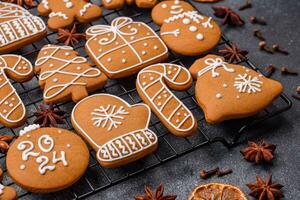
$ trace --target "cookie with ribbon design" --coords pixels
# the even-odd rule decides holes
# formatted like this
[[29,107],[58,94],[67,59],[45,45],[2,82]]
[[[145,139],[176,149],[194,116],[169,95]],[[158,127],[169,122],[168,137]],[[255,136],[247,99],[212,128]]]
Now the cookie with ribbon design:
[[7,53],[18,49],[28,44],[30,44],[41,39],[46,36],[46,27],[42,19],[29,13],[28,11],[20,6],[10,3],[0,2],[0,54]]
[[10,82],[8,78],[9,77],[17,82],[24,82],[29,80],[34,76],[32,64],[25,58],[18,55],[7,54],[5,55],[0,55],[0,121],[4,126],[12,128],[20,126],[24,124],[26,120],[26,110],[24,105],[18,94],[15,89]]
[[131,18],[125,17],[118,17],[112,21],[111,26],[103,25],[96,25],[89,28],[86,32],[88,39],[86,46],[87,53],[98,67],[110,78],[121,78],[129,76],[137,72],[146,66],[165,60],[168,56],[168,51],[166,46],[152,29],[144,23],[140,22],[134,22]]
[[164,22],[164,20],[165,20],[176,15],[186,12],[193,11],[195,10],[193,6],[187,2],[186,1],[178,0],[166,0],[159,3],[153,8],[151,12],[151,16],[153,20],[157,25],[161,26]]
[[115,9],[120,9],[126,5],[126,4],[131,5],[135,4],[138,8],[150,8],[154,7],[157,2],[157,0],[102,0],[103,5],[105,8],[110,10]]
[[162,122],[168,129],[172,133],[177,136],[184,137],[188,136],[192,134],[196,131],[197,127],[197,122],[190,110],[168,89],[170,88],[176,90],[186,90],[192,86],[192,78],[188,70],[181,66],[174,64],[170,64],[164,63],[162,64],[156,64],[148,67],[144,69],[138,74],[136,82],[136,87],[140,97],[142,98],[144,102],[150,106],[152,110]]
[[29,191],[37,193],[47,193],[61,190],[70,186],[76,182],[84,173],[88,165],[89,159],[89,151],[83,140],[77,135],[67,130],[58,128],[41,128],[37,125],[31,125],[25,129],[14,142],[7,153],[6,162],[8,173],[16,184]]
[[88,96],[88,92],[92,92],[103,87],[105,85],[107,78],[98,68],[92,67],[86,58],[78,56],[78,52],[74,51],[72,47],[66,46],[49,45],[45,45],[41,50],[38,55],[35,65],[35,71],[39,76],[39,81],[40,85],[44,90],[43,96],[45,103],[50,104],[71,100],[77,102],[87,96]]
[[210,17],[205,16],[200,14],[195,11],[187,11],[171,17],[165,20],[161,27],[160,31],[160,35],[162,39],[166,44],[168,48],[176,53],[187,56],[195,56],[203,54],[209,51],[215,47],[218,43],[221,37],[221,31],[219,27],[215,21]]
[[147,105],[143,104],[139,104],[131,105],[120,98],[116,96],[108,94],[97,94],[88,97],[77,103],[72,112],[71,119],[74,128],[92,147],[97,153],[97,159],[100,164],[105,167],[117,167],[139,159],[155,151],[157,147],[157,135],[148,128],[150,119],[151,111]]
[[101,16],[102,11],[100,7],[85,0],[41,0],[40,4],[39,4],[37,9],[40,15],[49,17],[48,23],[48,27],[52,30],[56,31],[60,28],[71,26],[75,21],[82,23],[88,23],[97,19]]
[[212,55],[207,55],[206,57],[199,59],[191,66],[190,71],[192,75],[197,81],[195,91],[195,95],[198,102],[205,114],[206,121],[210,123],[218,123],[226,120],[246,117],[254,115],[262,110],[272,103],[273,100],[280,95],[283,89],[281,84],[278,82],[267,78],[253,70],[240,65],[226,63],[223,57]]

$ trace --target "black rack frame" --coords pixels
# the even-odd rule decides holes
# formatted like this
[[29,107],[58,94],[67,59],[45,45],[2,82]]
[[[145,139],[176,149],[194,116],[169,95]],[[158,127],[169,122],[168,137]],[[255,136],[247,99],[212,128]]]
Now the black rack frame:
[[[19,199],[81,199],[117,184],[143,172],[196,150],[205,145],[218,142],[229,148],[233,147],[239,143],[242,136],[248,129],[266,120],[276,116],[289,109],[292,105],[290,99],[283,93],[273,104],[258,115],[241,121],[235,119],[233,123],[238,124],[235,135],[231,133],[229,138],[221,136],[210,137],[210,133],[215,132],[214,127],[210,127],[205,121],[204,116],[197,103],[194,97],[194,85],[191,89],[181,92],[174,91],[178,98],[183,101],[192,112],[198,120],[198,125],[209,128],[202,128],[198,127],[197,134],[186,138],[179,138],[172,135],[168,131],[154,115],[152,115],[149,128],[158,134],[159,142],[159,147],[156,152],[140,160],[125,166],[114,169],[107,169],[103,168],[97,163],[94,151],[90,149],[91,155],[90,163],[86,173],[78,182],[71,187],[60,192],[44,195],[33,194],[24,190],[12,182],[7,173],[4,154],[0,155],[0,160],[4,173],[3,185],[12,185],[18,192]],[[0,132],[17,136],[20,129],[27,125],[32,123],[35,118],[33,114],[42,102],[42,92],[38,84],[38,79],[36,75],[32,80],[27,83],[19,83],[13,82],[13,86],[17,89],[26,106],[28,113],[28,119],[26,123],[23,127],[16,129],[10,129],[0,126]],[[127,16],[132,18],[136,21],[143,21],[158,33],[160,28],[153,23],[148,11],[146,11],[133,7],[124,7],[123,9],[112,11],[104,10],[103,18],[90,24],[79,25],[79,29],[83,31],[89,26],[97,24],[110,24],[113,18],[120,16]],[[126,100],[131,104],[142,102],[137,93],[135,86],[135,75],[126,79],[116,80],[109,80],[107,85],[101,90],[96,92],[102,92],[116,95]],[[50,43],[57,43],[56,38],[56,33],[49,32],[46,38],[39,42],[27,46],[14,53],[24,56],[33,63],[39,51],[43,45]],[[56,109],[61,109],[67,111],[67,124],[60,127],[73,130],[70,120],[70,114],[72,109],[75,104],[71,102],[67,102],[55,105]],[[170,52],[169,61],[173,63],[179,64],[188,68],[195,58],[186,59]],[[84,50],[84,42],[79,42],[74,49],[80,52],[81,55],[88,58]],[[247,58],[240,63],[257,71],[260,70]],[[223,35],[217,49],[226,44],[230,46],[231,42]],[[36,8],[28,8],[33,14],[37,14]],[[91,0],[95,3],[100,3],[95,0]],[[41,1],[36,0],[37,5]],[[229,126],[225,122],[224,126]],[[43,18],[46,22],[47,18]]]

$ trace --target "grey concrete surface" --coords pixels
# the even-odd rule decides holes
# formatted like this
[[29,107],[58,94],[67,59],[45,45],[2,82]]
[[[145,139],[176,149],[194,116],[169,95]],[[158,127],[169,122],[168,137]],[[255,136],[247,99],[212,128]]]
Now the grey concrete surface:
[[[191,153],[141,174],[124,182],[87,198],[88,199],[123,200],[132,199],[136,193],[142,193],[144,185],[156,186],[160,183],[164,183],[166,192],[178,195],[178,200],[185,200],[195,186],[212,181],[230,183],[241,187],[244,192],[250,192],[244,184],[255,181],[255,176],[260,175],[265,178],[269,174],[273,174],[274,181],[284,185],[283,191],[287,200],[300,200],[300,175],[299,171],[300,161],[299,151],[300,133],[300,101],[293,100],[293,105],[292,109],[278,117],[272,119],[253,131],[256,135],[258,139],[264,138],[269,142],[277,145],[276,158],[272,165],[257,166],[244,161],[239,152],[246,144],[245,142],[233,149],[229,150],[218,144],[203,147]],[[249,50],[249,58],[259,66],[263,67],[271,63],[277,66],[284,65],[300,72],[300,39],[300,0],[253,0],[253,8],[240,12],[247,23],[243,28],[234,28],[222,27],[225,34],[233,41],[237,42],[240,47]],[[258,40],[252,36],[252,28],[258,28],[262,30],[269,43],[277,42],[288,49],[291,53],[288,57],[280,54],[270,55],[259,51],[257,46]],[[234,173],[222,178],[213,178],[206,181],[200,179],[198,173],[201,168],[208,169],[216,166],[227,168],[232,168]],[[273,78],[281,81],[285,88],[285,92],[289,95],[294,91],[297,84],[300,85],[300,77],[282,76],[277,71]],[[251,15],[261,16],[265,17],[268,22],[269,26],[259,26],[248,23],[248,18]],[[244,0],[224,0],[215,4],[220,5],[227,5],[233,8],[237,7],[245,2]],[[211,4],[194,3],[204,13],[212,16]]]

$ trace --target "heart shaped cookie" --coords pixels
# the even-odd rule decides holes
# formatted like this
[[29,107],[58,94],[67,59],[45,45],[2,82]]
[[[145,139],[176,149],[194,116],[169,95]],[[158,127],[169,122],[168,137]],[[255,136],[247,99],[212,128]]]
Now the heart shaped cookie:
[[149,107],[144,104],[140,104],[130,105],[119,97],[107,94],[97,94],[88,97],[79,102],[73,109],[71,118],[73,126],[77,132],[83,136],[97,153],[97,159],[102,166],[107,167],[116,167],[136,160],[143,157],[157,149],[157,136],[148,128],[151,112]]
[[223,57],[212,55],[208,55],[203,58],[199,59],[191,66],[190,71],[192,75],[197,81],[195,91],[196,98],[200,106],[204,110],[206,121],[210,123],[218,123],[226,120],[246,117],[251,116],[259,112],[269,105],[275,98],[279,96],[282,91],[282,85],[278,82],[267,78],[253,70],[240,65],[226,63]]

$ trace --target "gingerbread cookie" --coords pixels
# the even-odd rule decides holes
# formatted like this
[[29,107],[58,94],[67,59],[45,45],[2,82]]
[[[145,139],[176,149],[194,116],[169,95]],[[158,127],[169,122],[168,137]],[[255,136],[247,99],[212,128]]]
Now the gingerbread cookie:
[[37,9],[40,15],[49,17],[48,23],[48,27],[52,30],[56,31],[60,28],[65,28],[63,27],[71,26],[74,22],[76,20],[81,23],[88,23],[95,20],[101,16],[102,11],[100,7],[95,4],[90,3],[84,0],[42,0]]
[[44,90],[44,94],[43,96],[45,103],[50,104],[69,100],[71,99],[75,102],[77,102],[87,96],[88,96],[88,92],[91,92],[101,88],[105,85],[107,78],[99,69],[91,67],[91,65],[84,57],[80,57],[76,51],[74,51],[72,47],[66,46],[49,45],[45,45],[41,50],[38,55],[35,65],[35,70],[39,75],[39,81],[40,85]]
[[8,186],[3,186],[5,185],[0,184],[0,200],[16,200],[17,198],[17,194],[16,190],[12,187]]
[[18,49],[28,44],[30,44],[41,39],[46,36],[46,27],[44,23],[41,18],[32,15],[25,9],[20,6],[10,3],[0,2],[0,54],[7,53]]
[[214,20],[210,17],[198,14],[197,11],[187,11],[171,17],[165,20],[161,27],[160,31],[160,35],[162,39],[166,44],[168,48],[176,53],[187,56],[195,56],[203,54],[209,51],[215,47],[218,43],[221,37],[221,31],[219,27]]
[[89,28],[86,32],[88,39],[86,46],[87,53],[100,69],[110,78],[121,78],[129,76],[137,72],[146,66],[165,60],[168,56],[168,51],[166,46],[153,30],[143,22],[133,22],[132,18],[124,17],[120,17],[113,20],[111,26],[103,25],[96,25]]
[[246,67],[225,62],[223,57],[212,55],[208,55],[203,58],[199,59],[191,66],[190,71],[192,75],[197,81],[195,91],[196,98],[200,106],[204,110],[206,121],[210,123],[218,123],[230,119],[242,118],[244,117],[251,116],[259,112],[269,105],[275,98],[279,96],[282,91],[282,86],[279,82],[269,79],[258,73]]
[[139,94],[143,101],[150,106],[152,110],[162,122],[169,130],[172,133],[177,136],[184,137],[188,136],[192,134],[196,131],[197,127],[197,122],[190,110],[170,91],[168,87],[175,90],[185,90],[192,86],[192,78],[188,70],[181,66],[173,64],[156,64],[146,68],[139,72],[136,83],[136,87]]
[[153,20],[157,25],[161,26],[164,22],[164,20],[165,20],[176,15],[186,12],[193,11],[195,10],[192,5],[185,1],[177,0],[165,0],[167,1],[163,1],[156,5],[152,10],[151,15]]
[[97,159],[100,164],[105,167],[116,167],[139,159],[147,155],[156,150],[157,146],[157,136],[148,127],[151,114],[150,108],[144,104],[140,104],[130,105],[119,97],[108,94],[97,94],[88,97],[79,102],[74,108],[72,112],[71,118],[74,129],[83,136],[97,153]]
[[33,68],[30,62],[25,58],[18,55],[6,54],[8,55],[0,55],[0,123],[7,127],[14,128],[23,125],[26,120],[26,110],[24,105],[22,101],[14,88],[8,79],[6,75],[17,82],[24,82],[30,80],[33,76]]
[[61,190],[70,186],[76,182],[84,173],[88,165],[89,159],[89,151],[85,144],[79,136],[67,130],[56,128],[39,128],[35,126],[33,126],[22,132],[23,133],[12,145],[7,153],[6,162],[8,173],[16,184],[29,191],[37,193],[47,193]]
[[131,5],[135,3],[137,7],[142,8],[150,8],[154,7],[154,6],[157,2],[157,0],[102,0],[103,6],[107,9],[111,10],[114,9],[118,9],[122,8],[126,4]]

